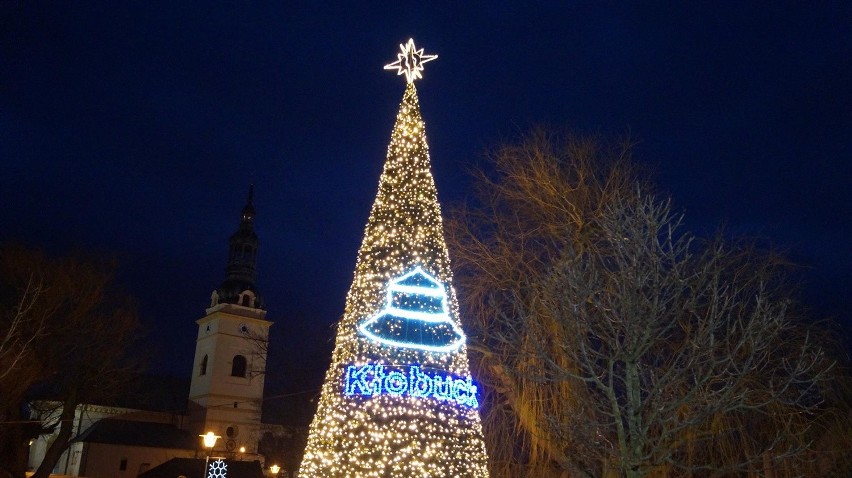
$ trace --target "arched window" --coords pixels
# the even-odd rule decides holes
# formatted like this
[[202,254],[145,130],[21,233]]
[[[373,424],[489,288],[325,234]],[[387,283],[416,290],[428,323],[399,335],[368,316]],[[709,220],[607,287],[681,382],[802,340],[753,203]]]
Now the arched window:
[[206,375],[208,362],[208,356],[206,355],[205,354],[200,364],[199,371],[199,375],[201,376]]
[[245,357],[241,355],[234,355],[232,362],[232,369],[231,376],[245,377],[246,371],[247,362]]
[[240,293],[238,304],[247,307],[255,307],[255,303],[256,297],[255,293],[252,291],[247,289]]

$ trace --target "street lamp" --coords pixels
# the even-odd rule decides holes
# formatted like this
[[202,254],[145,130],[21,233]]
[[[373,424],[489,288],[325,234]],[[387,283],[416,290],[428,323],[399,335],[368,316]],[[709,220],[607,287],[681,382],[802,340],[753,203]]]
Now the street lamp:
[[202,478],[206,478],[209,464],[209,459],[217,440],[222,436],[215,435],[212,431],[208,431],[205,435],[199,435],[203,440],[204,446],[209,449],[205,457],[205,464],[203,473]]
[[274,465],[270,466],[270,470],[271,472],[273,477],[277,477],[278,474],[281,468],[276,464],[272,464]]

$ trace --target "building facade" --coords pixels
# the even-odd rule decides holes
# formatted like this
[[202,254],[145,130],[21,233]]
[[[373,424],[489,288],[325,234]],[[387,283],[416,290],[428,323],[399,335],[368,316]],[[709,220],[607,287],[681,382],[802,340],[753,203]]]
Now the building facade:
[[[236,460],[263,461],[263,457],[257,453],[260,437],[268,332],[272,323],[266,320],[262,299],[256,287],[258,239],[254,231],[253,186],[242,210],[239,226],[229,240],[229,254],[223,282],[212,294],[205,316],[196,321],[198,328],[188,396],[185,380],[175,383],[156,378],[153,384],[139,386],[153,395],[148,405],[82,404],[76,409],[72,442],[52,470],[53,474],[97,478],[132,478],[176,459],[199,459],[210,453]],[[54,433],[40,436],[30,443],[29,469],[35,470],[41,463],[49,446],[57,437],[58,427]],[[61,413],[61,403],[32,402],[33,417],[48,425],[56,421]],[[204,449],[198,436],[210,431],[221,437],[213,450]],[[185,394],[181,397],[164,400],[165,396],[176,393]]]

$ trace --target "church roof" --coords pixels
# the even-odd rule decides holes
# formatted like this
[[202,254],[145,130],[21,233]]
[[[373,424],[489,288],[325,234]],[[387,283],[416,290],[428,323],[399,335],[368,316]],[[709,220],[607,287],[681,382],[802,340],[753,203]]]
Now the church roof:
[[[138,478],[174,478],[178,476],[195,477],[205,475],[204,470],[205,459],[181,458],[174,458],[139,475]],[[259,461],[245,461],[225,460],[228,478],[265,478]]]
[[[232,234],[229,240],[229,254],[225,279],[216,291],[215,303],[225,303],[247,305],[261,310],[263,305],[262,298],[256,289],[258,238],[254,230],[255,210],[253,204],[253,194],[254,188],[252,184],[249,189],[247,201],[242,211],[239,225],[237,231]],[[251,291],[254,295],[253,300],[245,304],[244,291]]]
[[149,374],[142,374],[134,378],[134,383],[130,385],[125,393],[115,399],[113,405],[123,407],[142,410],[179,413],[184,413],[186,408],[186,401],[189,391],[190,381],[188,377],[177,377]]
[[[149,374],[136,374],[128,383],[127,387],[119,395],[100,400],[87,402],[86,405],[127,408],[132,409],[159,412],[166,412],[178,414],[186,414],[186,399],[189,391],[190,381],[189,377],[177,377]],[[46,383],[35,387],[30,391],[27,398],[31,401],[47,400],[62,401],[63,394],[58,383]]]
[[143,447],[194,450],[198,448],[197,438],[192,436],[188,431],[179,429],[175,426],[170,424],[113,419],[104,419],[97,422],[73,440],[78,442],[97,443]]

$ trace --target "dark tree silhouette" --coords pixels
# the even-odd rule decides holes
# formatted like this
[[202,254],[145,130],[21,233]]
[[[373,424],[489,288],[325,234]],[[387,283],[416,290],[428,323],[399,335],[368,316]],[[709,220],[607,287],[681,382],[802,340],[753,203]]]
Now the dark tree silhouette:
[[807,467],[812,426],[824,407],[825,388],[835,366],[809,327],[803,326],[784,278],[786,263],[777,255],[760,253],[748,244],[715,238],[706,242],[683,230],[682,216],[673,212],[669,202],[658,199],[630,164],[630,142],[608,145],[596,139],[536,131],[518,144],[503,145],[492,156],[495,174],[478,174],[478,208],[459,208],[451,222],[449,240],[458,270],[465,317],[473,331],[470,348],[479,378],[487,385],[485,426],[491,446],[492,470],[495,476],[706,476]]
[[[46,478],[72,438],[74,415],[78,405],[85,403],[106,403],[119,396],[125,390],[140,366],[139,360],[128,353],[137,337],[139,327],[133,299],[112,289],[115,263],[78,254],[58,259],[49,258],[38,251],[9,245],[0,248],[3,291],[3,321],[0,335],[11,336],[13,347],[4,349],[2,359],[11,364],[2,378],[3,390],[15,390],[14,394],[3,393],[0,401],[5,419],[0,437],[13,437],[3,447],[4,455],[1,460],[10,476],[22,476],[21,455],[26,460],[26,434],[23,427],[30,418],[29,413],[38,411],[54,418],[41,425],[59,428],[58,436],[51,444],[41,465],[35,474],[36,478]],[[23,402],[27,393],[37,386],[44,391],[46,400]]]

